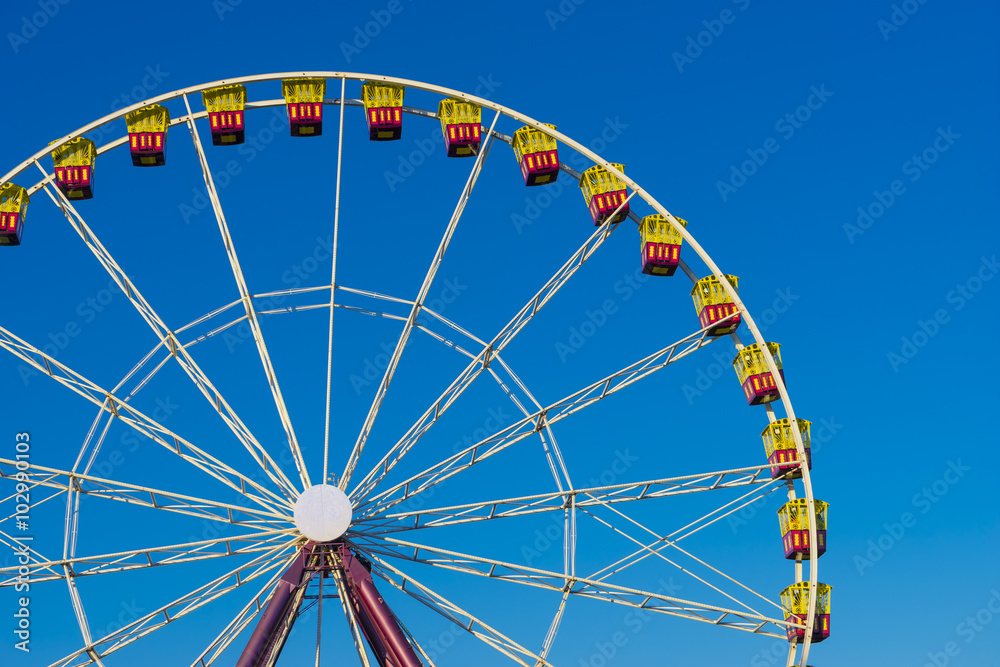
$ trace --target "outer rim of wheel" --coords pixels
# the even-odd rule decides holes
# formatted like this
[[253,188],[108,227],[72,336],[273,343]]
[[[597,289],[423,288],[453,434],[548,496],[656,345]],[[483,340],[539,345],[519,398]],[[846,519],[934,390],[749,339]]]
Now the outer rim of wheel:
[[[25,160],[1,178],[0,183],[7,183],[59,147],[107,123],[123,117],[135,110],[220,86],[277,81],[288,78],[304,77],[358,81],[375,81],[399,85],[423,91],[466,100],[509,117],[550,135],[588,158],[619,178],[658,213],[664,216],[717,278],[719,282],[738,309],[753,337],[764,353],[763,357],[776,383],[781,402],[788,420],[797,419],[784,382],[762,334],[749,311],[717,265],[689,231],[659,202],[628,176],[590,149],[555,129],[514,110],[490,100],[445,87],[403,78],[361,73],[328,71],[301,71],[255,75],[225,79],[168,92],[114,112],[88,124],[52,143]],[[798,454],[802,481],[809,519],[809,606],[800,665],[806,666],[814,625],[818,575],[817,543],[814,494],[803,442],[797,428],[792,433]],[[282,100],[247,103],[247,108],[278,106]],[[104,145],[99,152],[105,152],[127,141],[127,136]],[[49,179],[43,179],[28,189],[29,195],[41,188]],[[204,111],[190,114],[193,119],[204,118],[208,113]],[[789,664],[793,662],[796,644],[790,645]],[[187,120],[187,115],[171,120],[171,126]],[[344,104],[357,103],[345,98]]]

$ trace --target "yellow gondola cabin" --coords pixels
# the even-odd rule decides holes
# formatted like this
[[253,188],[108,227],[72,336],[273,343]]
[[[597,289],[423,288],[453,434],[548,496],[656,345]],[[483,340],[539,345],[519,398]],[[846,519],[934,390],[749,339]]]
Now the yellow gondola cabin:
[[77,137],[51,152],[53,161],[56,186],[69,200],[81,200],[93,198],[94,178],[94,171],[96,159],[96,148],[94,142],[83,137]]

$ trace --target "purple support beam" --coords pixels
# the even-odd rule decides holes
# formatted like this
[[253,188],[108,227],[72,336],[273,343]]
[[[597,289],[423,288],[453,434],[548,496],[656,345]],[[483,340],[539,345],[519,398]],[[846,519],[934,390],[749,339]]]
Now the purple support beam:
[[297,616],[307,586],[303,579],[306,572],[318,572],[320,576],[327,576],[333,570],[337,570],[345,584],[349,604],[380,667],[423,667],[401,628],[397,619],[376,589],[369,568],[348,548],[340,542],[318,544],[310,542],[303,546],[293,563],[279,580],[268,604],[235,667],[274,667]]
[[272,667],[276,662],[297,615],[304,590],[302,580],[309,552],[307,544],[299,553],[295,560],[278,582],[275,590],[245,649],[237,663],[237,667]]
[[347,548],[343,548],[341,553],[347,589],[351,598],[350,602],[368,641],[381,667],[424,667],[402,631],[397,619],[376,589],[369,569]]

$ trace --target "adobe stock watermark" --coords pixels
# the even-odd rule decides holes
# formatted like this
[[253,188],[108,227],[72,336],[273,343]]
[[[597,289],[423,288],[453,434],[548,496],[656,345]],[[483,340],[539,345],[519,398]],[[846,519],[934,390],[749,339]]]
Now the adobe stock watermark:
[[30,14],[26,14],[21,17],[21,22],[17,33],[7,32],[7,38],[14,53],[18,54],[20,50],[39,34],[60,11],[63,6],[69,4],[70,0],[39,0],[36,4],[39,10]]
[[[713,348],[712,355],[713,361],[704,368],[698,369],[693,383],[686,383],[681,386],[681,390],[689,405],[693,405],[695,398],[701,396],[713,386],[716,380],[733,373],[732,368],[732,361],[736,354],[735,343],[731,342],[723,352]],[[753,317],[763,335],[772,325],[776,323],[780,316],[788,311],[800,297],[792,292],[790,287],[775,290],[775,297],[771,305]]]
[[[395,192],[396,188],[416,172],[438,148],[444,146],[444,136],[439,122],[435,121],[431,132],[425,139],[416,139],[413,143],[414,149],[404,153],[400,153],[397,157],[398,164],[395,171],[385,170],[383,175],[390,192]],[[503,82],[495,81],[491,72],[485,79],[482,75],[477,78],[478,83],[472,94],[487,99],[501,86]]]
[[926,4],[927,0],[903,0],[903,2],[891,5],[892,10],[888,19],[878,19],[876,25],[884,41],[888,41],[891,35],[895,32],[899,31],[901,27],[907,23],[910,17],[917,13],[922,5]]
[[[623,629],[615,630],[603,641],[594,641],[593,646],[593,651],[588,657],[579,659],[579,667],[605,667],[617,656],[619,651],[629,643],[633,637],[645,629],[657,612],[647,608],[637,608],[627,612],[622,619],[622,625],[628,632]],[[669,579],[660,579],[655,594],[659,596],[676,597],[684,588],[670,577]]]
[[[955,633],[967,645],[974,641],[992,622],[995,616],[1000,615],[1000,590],[994,587],[990,591],[990,596],[982,608],[969,615],[955,627]],[[951,663],[951,659],[961,654],[962,646],[956,641],[952,640],[946,642],[940,651],[927,652],[927,661],[920,667],[945,667]]]
[[544,16],[553,31],[557,29],[560,23],[565,22],[576,10],[580,6],[584,4],[587,0],[561,0],[557,5],[555,10],[549,9],[545,10]]
[[[383,373],[388,366],[396,347],[398,338],[382,341],[379,346],[382,351],[373,358],[365,358],[361,373],[352,373],[348,378],[356,395],[360,395],[363,389],[371,386],[374,382],[379,381]],[[458,277],[444,280],[444,284],[436,297],[424,300],[424,306],[438,315],[443,315],[449,305],[454,303],[469,286],[462,283]],[[417,315],[416,324],[427,327],[433,318],[422,310]]]
[[[780,151],[781,145],[775,137],[768,137],[759,148],[750,148],[745,151],[749,158],[738,165],[730,164],[730,177],[725,181],[719,179],[716,183],[717,191],[724,202],[748,182],[769,159],[771,155]],[[825,83],[818,86],[810,86],[810,93],[805,102],[777,119],[773,128],[787,142],[812,118],[814,112],[822,108],[834,93],[826,89]]]
[[[69,319],[61,326],[47,334],[47,342],[40,346],[40,350],[53,359],[57,359],[82,332],[85,327],[95,321],[99,315],[107,309],[122,292],[117,283],[112,278],[106,286],[79,302],[75,310],[77,317]],[[16,370],[24,386],[28,386],[32,378],[43,374],[34,367],[24,364],[18,364]]]
[[236,7],[242,4],[242,0],[212,0],[212,7],[214,10],[219,21],[224,21],[227,13],[234,12]]
[[[333,247],[333,234],[328,234],[326,238],[316,237],[316,244],[310,252],[297,262],[293,264],[281,274],[281,282],[292,290],[300,287],[332,257]],[[222,338],[230,355],[239,346],[253,338],[253,331],[248,321],[244,318],[240,323],[228,329],[222,333]],[[259,313],[280,307],[285,301],[287,297],[282,294],[264,298],[256,297],[252,300],[255,311]]]
[[[581,322],[568,328],[565,340],[557,340],[554,344],[554,349],[561,362],[565,363],[569,356],[579,351],[607,322],[609,318],[620,310],[617,299],[607,298],[593,310],[585,309]],[[623,302],[629,301],[634,295],[651,277],[647,274],[642,273],[641,268],[637,268],[633,273],[628,273],[614,283],[613,289],[615,294],[619,294]]]
[[[578,192],[578,186],[575,182],[568,186],[563,185],[565,177],[562,181],[558,180],[540,187],[533,188],[534,194],[524,198],[525,206],[521,213],[512,213],[509,218],[519,234],[541,216],[542,212],[547,208],[568,189]],[[615,115],[614,120],[607,116],[604,120],[604,126],[596,137],[590,140],[586,145],[596,153],[601,154],[612,143],[618,139],[629,125],[620,121],[620,117]],[[588,159],[575,151],[570,151],[568,159],[560,154],[561,159],[581,173],[593,164]]]
[[[703,20],[702,24],[705,29],[700,31],[695,36],[689,35],[686,40],[686,47],[683,53],[675,51],[670,55],[679,73],[683,73],[685,65],[693,64],[723,33],[726,26],[734,23],[738,14],[729,8],[721,10],[717,18]],[[741,12],[746,10],[751,5],[751,0],[731,0]]]
[[[902,540],[907,531],[917,525],[919,516],[910,511],[904,511],[899,517],[898,521],[883,524],[884,531],[876,537],[867,541],[867,549],[863,555],[857,553],[853,557],[853,562],[860,576],[864,576],[866,571],[882,560],[889,551]],[[972,468],[962,464],[961,459],[949,460],[945,469],[940,477],[929,485],[924,487],[911,498],[911,505],[922,515],[926,514],[947,495],[953,485],[957,484]]]
[[[485,417],[480,425],[471,432],[458,439],[452,444],[451,451],[453,455],[466,449],[498,432],[514,420],[512,413],[506,412],[503,405],[486,409]],[[418,511],[444,486],[449,482],[447,478],[429,487],[412,496],[392,511],[402,513]]]
[[[117,97],[109,104],[112,112],[128,107],[147,99],[171,73],[162,71],[161,64],[153,66],[147,65],[140,81],[128,90]],[[115,138],[118,133],[118,123],[120,119],[116,119],[89,132],[85,136],[99,146],[106,137]]]
[[[856,238],[872,227],[900,197],[907,192],[907,187],[902,179],[894,179],[885,191],[873,190],[873,200],[866,205],[857,207],[857,217],[854,224],[844,223],[843,228],[849,242],[853,244]],[[915,182],[935,164],[943,153],[949,150],[961,136],[953,131],[950,125],[946,129],[938,127],[936,131],[937,135],[930,145],[904,162],[901,167],[902,174],[909,177],[910,183]]]
[[[242,173],[244,166],[251,163],[274,141],[276,136],[288,130],[289,122],[286,109],[282,106],[273,110],[271,116],[267,118],[267,123],[252,133],[245,133],[245,143],[237,145],[236,152],[240,159],[229,159],[224,168],[211,173],[217,192],[222,191]],[[185,224],[189,224],[194,217],[198,216],[211,206],[206,187],[192,187],[192,196],[188,203],[181,202],[178,206],[178,211]]]
[[[524,563],[529,566],[554,546],[561,546],[563,542],[564,528],[564,514],[557,512],[548,512],[551,523],[543,529],[535,529],[530,542],[523,543],[520,550]],[[629,448],[623,450],[615,450],[614,457],[608,466],[596,476],[589,479],[586,488],[614,485],[640,458],[629,454]]]
[[351,43],[342,40],[338,46],[347,63],[351,62],[352,58],[358,55],[372,43],[390,25],[394,18],[404,11],[405,7],[401,0],[389,0],[383,9],[372,9],[369,13],[373,19],[361,25],[354,26]]
[[[909,363],[940,331],[941,327],[950,322],[952,316],[946,308],[938,308],[928,320],[917,319],[916,328],[911,335],[901,337],[900,347],[887,353],[887,360],[894,373],[898,373],[901,367]],[[954,312],[961,311],[983,288],[997,273],[1000,268],[994,253],[989,259],[983,256],[980,265],[972,275],[964,281],[956,284],[954,289],[949,291],[945,297],[946,303],[952,304]]]

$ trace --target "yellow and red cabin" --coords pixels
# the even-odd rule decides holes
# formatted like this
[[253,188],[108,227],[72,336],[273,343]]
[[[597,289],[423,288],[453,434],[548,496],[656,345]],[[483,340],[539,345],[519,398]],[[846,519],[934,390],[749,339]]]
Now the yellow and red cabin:
[[[682,236],[662,214],[652,214],[644,217],[640,224],[642,263],[642,272],[649,275],[672,276],[675,272],[680,260],[679,254],[682,243]],[[687,221],[678,217],[676,221],[686,228]]]
[[0,245],[9,245],[13,246],[20,245],[29,198],[26,189],[12,183],[5,183],[0,186]]
[[[757,405],[766,403],[776,400],[780,397],[775,380],[766,363],[764,353],[759,344],[755,343],[745,347],[737,353],[732,363],[739,378],[749,405]],[[779,344],[767,342],[767,349],[773,357],[782,381],[784,380]]]
[[170,117],[169,112],[166,108],[159,105],[153,105],[134,111],[126,115],[126,122],[128,129],[130,149],[133,165],[143,167],[161,166],[165,164],[165,150]]
[[811,422],[804,419],[791,420],[784,418],[770,423],[763,431],[761,435],[764,444],[772,479],[787,476],[787,479],[796,479],[802,476],[798,453],[792,429],[794,425],[799,431],[805,452],[807,468],[811,470]]
[[82,137],[77,137],[51,152],[53,161],[56,186],[69,200],[78,200],[89,199],[93,198],[94,178],[94,171],[97,151],[93,141]]
[[387,141],[401,139],[403,101],[405,90],[405,86],[383,83],[365,82],[362,87],[362,98],[365,108],[370,141]]
[[[788,502],[778,510],[785,556],[788,560],[810,559],[809,543],[809,524],[806,499],[800,498]],[[817,557],[821,556],[826,552],[827,539],[827,517],[828,503],[818,500],[814,500],[817,541]]]
[[448,157],[467,157],[477,155],[481,144],[481,108],[477,105],[458,98],[446,98],[439,102],[438,116],[442,127]]
[[[617,223],[626,219],[629,213],[629,205],[627,201],[627,193],[624,181],[600,165],[596,165],[583,172],[580,181],[580,187],[589,208],[595,226],[600,226],[606,222]],[[624,173],[624,166],[616,163],[611,163],[613,167]]]
[[[809,582],[802,581],[791,585],[782,590],[780,595],[786,623],[805,625],[810,605]],[[815,606],[815,617],[811,642],[816,643],[823,641],[830,636],[830,599],[832,586],[817,582],[817,592]],[[788,642],[795,643],[805,639],[805,628],[788,625],[787,630]]]
[[[697,281],[692,289],[691,294],[702,328],[708,328],[707,336],[718,336],[731,333],[737,329],[741,322],[741,316],[731,298],[717,277],[713,274],[705,277]],[[734,290],[738,292],[738,276],[724,274],[727,280]]]
[[[557,141],[544,132],[528,126],[523,126],[515,132],[512,139],[512,145],[526,186],[533,186],[551,183],[557,180],[560,168]],[[549,128],[556,129],[556,125],[546,124]]]
[[322,78],[294,78],[282,80],[282,92],[286,103],[289,119],[291,136],[298,137],[318,136],[322,134],[323,106],[323,101],[325,94],[326,80]]
[[243,144],[245,139],[245,106],[247,98],[246,89],[244,85],[227,85],[207,90],[202,93],[203,101],[208,113],[213,145],[234,145]]

